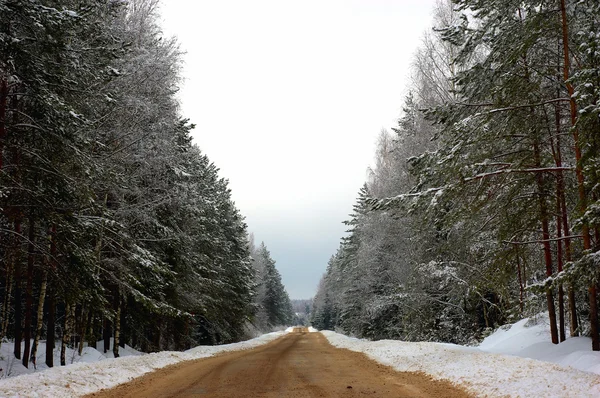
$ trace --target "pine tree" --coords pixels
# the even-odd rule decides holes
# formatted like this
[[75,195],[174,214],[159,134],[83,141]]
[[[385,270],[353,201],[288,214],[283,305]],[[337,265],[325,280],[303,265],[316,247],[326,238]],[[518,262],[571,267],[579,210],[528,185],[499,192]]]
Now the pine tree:
[[[597,125],[597,38],[592,34],[598,26],[598,7],[587,2],[532,2],[456,0],[454,9],[446,2],[440,2],[436,16],[437,29],[426,37],[422,49],[417,52],[415,77],[393,140],[383,132],[379,142],[376,168],[371,170],[365,207],[329,265],[316,297],[313,321],[323,324],[326,297],[334,297],[337,316],[333,326],[360,336],[466,342],[514,317],[540,311],[541,307],[529,308],[537,297],[545,297],[553,343],[566,339],[564,285],[567,289],[571,336],[578,333],[577,312],[590,310],[591,322],[589,329],[596,347],[597,264],[592,243],[600,238],[595,214],[598,197],[596,179]],[[576,301],[580,287],[588,286],[589,305]],[[565,140],[566,133],[573,133],[575,146]],[[581,228],[583,240],[572,231]],[[577,201],[580,209],[570,212]]]
[[292,322],[293,314],[291,302],[287,293],[282,283],[280,274],[276,268],[275,263],[263,241],[252,255],[257,277],[257,292],[256,301],[258,308],[256,316],[259,328],[266,329],[271,328],[276,326],[287,325]]
[[[194,127],[180,115],[176,95],[181,54],[174,39],[164,39],[157,21],[158,0],[114,1],[70,1],[28,2],[16,0],[0,3],[0,135],[0,181],[3,187],[0,220],[4,230],[0,243],[4,261],[3,274],[2,336],[15,338],[15,354],[27,367],[31,356],[35,357],[38,340],[45,334],[47,342],[46,364],[52,366],[56,330],[62,330],[62,364],[66,363],[66,348],[77,339],[80,351],[86,338],[95,344],[101,332],[107,344],[114,337],[113,354],[119,356],[119,345],[127,343],[147,350],[188,348],[199,341],[228,342],[243,338],[245,322],[252,317],[253,280],[244,221],[232,201],[227,181],[218,176],[218,168],[191,143],[190,131]],[[25,338],[25,353],[21,353],[21,337]],[[62,319],[65,326],[54,327]]]

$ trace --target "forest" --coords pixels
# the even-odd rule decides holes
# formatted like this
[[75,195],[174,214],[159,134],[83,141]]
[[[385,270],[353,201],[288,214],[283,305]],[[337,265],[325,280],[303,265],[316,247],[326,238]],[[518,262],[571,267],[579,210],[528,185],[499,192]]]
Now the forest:
[[243,218],[232,200],[227,180],[219,176],[219,170],[191,141],[192,124],[181,115],[176,95],[181,81],[182,52],[175,39],[164,37],[158,23],[158,0],[58,0],[52,1],[0,0],[0,341],[14,341],[14,355],[25,367],[36,366],[40,339],[46,340],[46,366],[54,366],[53,349],[61,349],[60,365],[65,365],[65,347],[82,349],[84,344],[119,356],[119,346],[126,344],[145,352],[185,349],[200,344],[214,344],[238,341],[292,320],[291,304],[274,264],[264,244],[255,249]]
[[571,336],[591,336],[593,350],[600,350],[598,331],[598,286],[600,269],[600,4],[595,0],[439,0],[435,9],[433,26],[414,55],[411,78],[398,123],[379,137],[374,165],[347,222],[348,232],[331,258],[315,298],[311,324],[320,329],[335,329],[350,335],[374,339],[399,339],[407,341],[434,341],[466,344],[478,342],[496,327],[545,312],[554,345]]

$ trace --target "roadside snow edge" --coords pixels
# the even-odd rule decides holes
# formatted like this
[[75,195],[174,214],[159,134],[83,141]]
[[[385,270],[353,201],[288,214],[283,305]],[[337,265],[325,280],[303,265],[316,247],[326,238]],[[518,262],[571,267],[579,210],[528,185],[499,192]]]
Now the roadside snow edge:
[[390,340],[370,341],[352,338],[330,331],[321,331],[333,346],[363,353],[374,360],[403,372],[424,372],[437,379],[446,379],[463,387],[477,396],[498,397],[600,397],[600,376],[571,368],[536,360],[484,352],[476,348],[437,343],[412,343]]
[[62,367],[56,367],[40,372],[14,377],[0,381],[0,396],[5,397],[76,397],[114,387],[120,384],[128,382],[147,373],[179,362],[204,358],[223,352],[250,349],[265,344],[286,334],[285,330],[263,335],[254,339],[242,342],[217,346],[199,346],[183,352],[166,351],[139,356],[131,356],[104,360],[92,363],[79,363]]

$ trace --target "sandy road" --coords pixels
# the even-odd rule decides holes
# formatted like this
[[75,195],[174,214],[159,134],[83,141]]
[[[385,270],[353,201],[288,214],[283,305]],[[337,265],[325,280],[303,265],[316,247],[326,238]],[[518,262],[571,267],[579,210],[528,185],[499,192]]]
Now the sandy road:
[[412,398],[431,397],[457,398],[471,396],[449,383],[433,380],[425,375],[416,373],[398,373],[388,367],[375,363],[362,354],[332,347],[320,333],[310,333],[300,329],[263,346],[251,350],[232,352],[195,361],[186,362],[162,369],[115,388],[91,395],[90,397],[245,397],[267,397],[271,398],[304,397],[408,397]]

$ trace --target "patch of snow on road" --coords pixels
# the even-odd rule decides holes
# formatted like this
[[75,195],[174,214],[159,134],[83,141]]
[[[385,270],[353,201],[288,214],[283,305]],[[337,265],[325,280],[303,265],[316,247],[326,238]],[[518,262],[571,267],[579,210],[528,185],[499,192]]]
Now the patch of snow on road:
[[311,326],[310,327],[309,325],[308,330],[311,333],[317,332],[319,331]]
[[436,378],[449,380],[462,386],[477,396],[500,397],[600,397],[600,353],[591,351],[590,338],[574,338],[555,346],[550,343],[543,324],[526,327],[528,320],[517,322],[512,328],[501,329],[484,340],[480,347],[466,347],[457,345],[425,342],[418,343],[384,340],[374,342],[352,338],[330,331],[322,332],[332,345],[363,353],[378,362],[391,366],[399,371],[424,372]]
[[157,369],[183,361],[198,359],[211,356],[221,352],[250,349],[265,344],[282,336],[287,332],[280,331],[261,336],[254,339],[238,343],[216,346],[199,346],[184,352],[169,351],[142,355],[132,355],[92,362],[81,361],[65,367],[58,366],[40,372],[18,376],[0,381],[0,397],[75,397],[96,392],[103,389],[111,388]]

